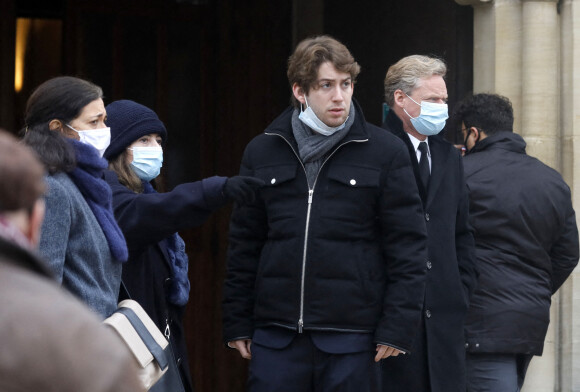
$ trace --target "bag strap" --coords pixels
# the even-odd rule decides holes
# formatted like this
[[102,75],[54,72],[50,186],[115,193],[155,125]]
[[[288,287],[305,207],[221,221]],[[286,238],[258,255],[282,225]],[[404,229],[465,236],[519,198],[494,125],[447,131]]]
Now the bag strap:
[[166,369],[168,365],[168,360],[165,352],[159,344],[155,340],[142,322],[132,309],[125,307],[121,307],[116,310],[116,313],[121,313],[128,319],[143,342],[156,360],[162,370]]

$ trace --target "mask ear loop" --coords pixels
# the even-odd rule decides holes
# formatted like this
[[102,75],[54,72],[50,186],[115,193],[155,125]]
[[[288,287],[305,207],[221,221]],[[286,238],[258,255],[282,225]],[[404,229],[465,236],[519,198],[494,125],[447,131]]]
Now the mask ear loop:
[[76,132],[79,134],[80,134],[80,131],[77,130],[68,124],[65,124],[67,127]]
[[406,93],[404,94],[416,104],[421,107],[422,105],[419,103],[418,103]]
[[466,136],[464,140],[463,145],[465,146],[466,152],[469,150],[467,146],[467,141],[471,133],[471,128],[470,126],[467,130]]
[[304,97],[306,104],[306,108],[310,107],[309,106],[308,102],[307,101],[306,95],[304,95]]
[[[480,137],[480,133],[481,131],[475,127],[469,127],[467,131],[467,133],[466,137],[464,141],[465,150],[465,154],[467,154],[471,152],[471,151],[476,145],[479,141]],[[478,130],[478,134],[476,139],[472,148],[470,150],[467,146],[467,140],[469,137],[471,133],[471,128],[475,128]]]
[[[403,108],[404,112],[408,115],[410,119],[415,119],[419,117],[420,117],[421,111],[417,117],[413,117],[407,112],[405,108]],[[413,99],[406,93],[404,91],[404,94],[416,104],[420,107],[421,107],[421,104],[418,103]]]

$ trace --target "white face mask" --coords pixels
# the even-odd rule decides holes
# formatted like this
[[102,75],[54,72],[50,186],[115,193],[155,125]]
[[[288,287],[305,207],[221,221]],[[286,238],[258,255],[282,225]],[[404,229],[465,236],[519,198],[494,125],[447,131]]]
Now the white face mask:
[[448,108],[447,104],[441,104],[423,101],[420,104],[407,95],[408,98],[421,107],[420,115],[414,118],[404,109],[405,113],[410,117],[412,124],[416,131],[423,135],[428,136],[436,135],[443,129],[448,118]]
[[80,142],[86,144],[93,146],[98,152],[101,158],[103,154],[110,144],[111,135],[110,131],[110,127],[96,129],[84,130],[78,131],[68,124],[66,124],[69,128],[78,133]]
[[309,106],[305,95],[304,97],[306,102],[307,108],[300,113],[299,118],[303,123],[309,127],[314,131],[325,136],[329,136],[342,129],[346,126],[346,121],[348,120],[348,116],[344,123],[337,127],[330,127],[328,126],[318,118],[310,106]]
[[131,166],[133,170],[141,180],[148,182],[159,176],[163,161],[163,151],[161,147],[157,146],[158,147],[137,147],[127,148],[133,152],[133,159],[131,163]]

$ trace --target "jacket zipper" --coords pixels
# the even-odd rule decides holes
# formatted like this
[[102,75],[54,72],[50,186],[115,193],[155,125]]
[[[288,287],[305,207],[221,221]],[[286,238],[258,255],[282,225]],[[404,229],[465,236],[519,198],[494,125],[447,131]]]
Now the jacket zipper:
[[305,275],[309,232],[310,217],[314,191],[320,172],[326,163],[334,154],[338,150],[345,145],[354,142],[365,142],[369,139],[351,140],[338,145],[326,159],[322,163],[316,175],[312,188],[309,187],[306,169],[304,164],[290,142],[282,135],[275,133],[266,133],[266,135],[273,135],[281,137],[289,146],[297,158],[303,168],[307,180],[307,184],[309,188],[308,197],[308,203],[305,228],[302,267],[301,281],[300,298],[300,310],[298,324],[298,333],[303,333],[304,319],[303,321],[304,310]]

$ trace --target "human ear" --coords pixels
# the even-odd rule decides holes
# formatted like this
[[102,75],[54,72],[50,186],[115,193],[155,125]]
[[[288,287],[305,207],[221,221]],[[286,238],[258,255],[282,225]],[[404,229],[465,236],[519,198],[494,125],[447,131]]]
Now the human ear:
[[403,101],[406,95],[402,90],[398,89],[394,92],[394,104],[402,108],[404,107]]
[[68,133],[65,131],[67,131],[62,121],[57,119],[54,119],[49,122],[49,129],[53,131],[59,132],[64,134]]
[[471,130],[471,134],[474,135],[474,142],[478,141],[480,136],[480,131],[475,127],[471,127],[470,130]]
[[293,94],[294,96],[301,104],[306,104],[305,95],[303,88],[298,85],[298,83],[294,83],[292,87]]

